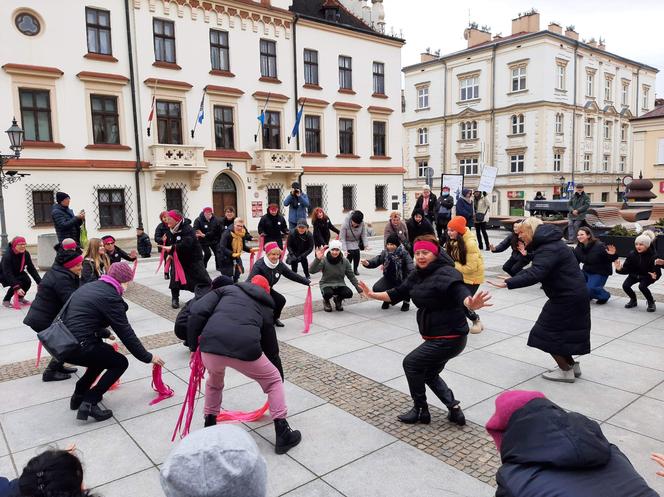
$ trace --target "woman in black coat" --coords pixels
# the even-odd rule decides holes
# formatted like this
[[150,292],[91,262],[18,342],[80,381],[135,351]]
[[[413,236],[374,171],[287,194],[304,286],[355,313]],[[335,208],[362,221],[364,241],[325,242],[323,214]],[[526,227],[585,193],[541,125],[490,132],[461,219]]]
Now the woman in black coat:
[[278,244],[279,248],[283,250],[283,237],[289,234],[288,224],[283,216],[279,212],[279,206],[276,204],[269,204],[268,209],[268,213],[261,217],[258,226],[258,231],[260,235],[264,237],[264,246],[270,242],[275,242]]
[[339,235],[340,230],[335,227],[325,212],[321,207],[316,207],[311,214],[311,219],[313,230],[314,244],[316,248],[327,246],[331,238],[331,231]]
[[544,397],[541,392],[519,391],[506,391],[496,398],[496,411],[485,427],[493,438],[501,455],[502,464],[496,475],[496,497],[550,497],[554,496],[587,497],[626,496],[641,497],[657,497],[657,493],[649,487],[620,449],[606,439],[598,423],[578,413],[568,412]]
[[[129,365],[127,358],[122,354],[115,351],[111,345],[104,343],[103,338],[115,339],[107,328],[110,327],[132,355],[142,362],[164,365],[163,360],[147,351],[137,337],[127,318],[128,306],[121,297],[127,285],[133,278],[133,271],[127,263],[114,263],[99,280],[85,285],[74,293],[62,316],[63,323],[80,343],[80,348],[63,358],[67,362],[88,368],[77,383],[70,404],[71,410],[78,410],[77,419],[86,421],[90,416],[99,422],[112,416],[111,409],[101,409],[98,405],[106,391],[120,378]],[[103,373],[93,388],[92,383]]]
[[417,323],[424,342],[404,358],[403,365],[414,407],[408,412],[397,417],[404,423],[413,424],[418,422],[428,424],[431,420],[426,399],[425,384],[448,407],[448,420],[459,425],[465,425],[465,417],[452,391],[440,376],[447,362],[461,353],[465,348],[469,331],[465,310],[477,310],[488,305],[489,296],[487,292],[480,291],[473,296],[464,283],[461,273],[456,270],[453,262],[446,253],[442,252],[434,234],[417,239],[414,246],[416,270],[398,287],[384,292],[372,292],[366,283],[360,282],[361,289],[367,297],[394,304],[409,297],[417,307]]
[[[158,252],[162,252],[161,246],[167,244],[168,235],[169,229],[166,220],[169,211],[162,211],[160,214],[160,222],[155,229],[154,240],[157,246]],[[169,280],[169,275],[168,271],[164,270],[164,278]]]
[[413,251],[412,249],[415,239],[421,236],[428,235],[436,235],[432,224],[424,216],[422,209],[414,209],[412,217],[406,221],[409,245],[409,251],[413,256]]
[[591,300],[596,299],[599,305],[605,304],[609,299],[611,295],[604,289],[607,279],[613,274],[612,264],[618,257],[616,254],[616,248],[612,245],[607,246],[595,237],[590,229],[586,226],[579,228],[577,235],[578,243],[574,250],[574,254],[578,262],[583,264],[582,269],[583,274],[586,281]]
[[[83,256],[75,250],[61,250],[56,256],[53,266],[46,273],[39,286],[34,300],[23,322],[37,333],[48,328],[69,298],[79,288],[79,278],[82,270]],[[42,376],[44,382],[65,380],[70,378],[72,373],[76,373],[77,369],[65,367],[63,363],[52,357]]]
[[589,296],[584,277],[573,253],[562,239],[562,231],[553,225],[545,225],[539,218],[529,217],[519,227],[519,238],[533,254],[532,266],[499,283],[491,282],[495,287],[513,289],[530,286],[540,283],[549,300],[544,304],[542,311],[529,336],[528,345],[539,349],[552,355],[558,365],[557,369],[543,373],[542,377],[548,380],[571,383],[581,374],[579,363],[574,361],[572,355],[584,355],[590,353],[590,330],[591,326]]
[[622,288],[630,299],[625,308],[633,308],[637,306],[636,293],[631,289],[637,282],[640,291],[647,300],[647,312],[655,312],[656,308],[654,298],[648,287],[657,281],[661,276],[661,268],[655,264],[657,255],[652,244],[655,238],[654,232],[648,230],[635,238],[635,250],[631,251],[623,263],[616,260],[614,263],[617,274],[627,274],[628,276],[623,283]]
[[31,302],[24,297],[31,287],[30,275],[38,285],[41,281],[41,278],[32,262],[30,254],[26,249],[26,240],[22,237],[15,237],[11,241],[5,252],[0,263],[1,269],[0,273],[2,285],[9,288],[2,302],[3,306],[8,308],[12,306],[11,300],[15,293],[19,296],[19,303],[28,306]]
[[112,235],[102,236],[102,240],[106,254],[111,264],[124,261],[132,262],[136,260],[138,255],[137,250],[133,249],[129,254],[121,248],[116,246],[116,240]]
[[249,253],[258,251],[258,247],[252,248],[248,247],[247,242],[251,238],[244,226],[243,219],[235,217],[233,226],[226,229],[223,233],[220,240],[218,248],[218,257],[219,267],[217,268],[222,274],[233,278],[234,283],[239,280],[240,275],[244,273],[244,267],[241,257],[243,252]]
[[513,224],[513,233],[507,236],[495,247],[492,243],[489,246],[490,251],[494,253],[500,253],[511,247],[512,252],[510,257],[502,267],[502,270],[511,276],[514,276],[531,262],[533,256],[527,252],[523,243],[519,240],[518,233],[520,222],[518,222]]
[[313,236],[308,230],[308,225],[306,219],[301,219],[297,223],[297,227],[289,235],[287,244],[288,254],[286,261],[290,265],[293,272],[297,273],[298,265],[302,266],[304,274],[306,278],[310,278],[309,270],[308,257],[312,252],[314,248],[314,240]]
[[219,242],[221,235],[222,227],[219,221],[214,215],[212,208],[206,206],[200,214],[198,218],[194,221],[193,228],[203,251],[203,264],[206,269],[213,252],[215,255],[215,263],[217,258],[216,248]]

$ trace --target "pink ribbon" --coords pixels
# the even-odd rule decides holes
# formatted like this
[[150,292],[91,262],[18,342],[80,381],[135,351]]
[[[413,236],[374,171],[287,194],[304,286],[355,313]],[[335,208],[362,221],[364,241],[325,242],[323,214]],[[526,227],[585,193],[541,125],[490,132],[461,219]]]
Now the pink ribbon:
[[149,405],[154,405],[160,402],[173,396],[174,392],[170,387],[163,382],[162,373],[162,368],[159,364],[154,364],[152,374],[152,388],[158,395],[151,401],[150,401]]
[[312,294],[311,287],[308,287],[307,294],[304,304],[303,316],[304,322],[304,328],[303,333],[309,333],[310,329],[313,319],[313,315]]
[[133,268],[133,276],[135,277],[137,271],[138,263],[138,259],[137,257],[134,261]]
[[21,306],[19,300],[19,296],[18,291],[14,291],[14,293],[12,299],[12,305],[15,310],[20,310]]
[[255,252],[251,252],[250,256],[250,260],[249,265],[250,263],[250,273],[253,268],[255,261]]
[[173,252],[173,262],[175,270],[175,281],[183,285],[187,285],[186,277],[182,266],[179,260],[178,254],[176,249],[174,247]]
[[[115,390],[115,389],[119,388],[120,384],[120,379],[118,379],[109,389],[109,391]],[[114,350],[114,351],[118,352],[119,348],[119,346],[117,343],[113,343],[112,346]],[[96,379],[91,387],[91,388],[95,386],[98,382],[101,376],[100,374]]]
[[268,409],[270,404],[266,401],[265,404],[260,408],[254,411],[247,412],[241,411],[224,411],[223,409],[217,417],[217,422],[227,422],[231,423],[248,422],[254,422],[260,420]]
[[41,358],[43,346],[40,340],[39,342],[38,340],[37,355],[35,367],[38,369]]
[[[162,249],[159,253],[160,254],[159,263],[159,264],[156,271],[155,270],[155,274],[158,273],[164,263],[165,254],[165,250]],[[166,272],[166,267],[165,270]]]
[[259,238],[259,245],[258,258],[261,258],[263,255],[264,249],[265,237],[262,235],[260,235]]
[[281,251],[280,261],[283,261],[287,248],[287,243],[288,241],[287,237],[284,241],[284,246],[282,252]]
[[186,437],[189,433],[195,407],[195,400],[196,392],[200,390],[201,385],[205,372],[205,367],[203,364],[200,349],[199,347],[190,359],[190,375],[188,387],[178,419],[172,437],[171,441],[175,440],[176,435],[180,430],[180,438]]

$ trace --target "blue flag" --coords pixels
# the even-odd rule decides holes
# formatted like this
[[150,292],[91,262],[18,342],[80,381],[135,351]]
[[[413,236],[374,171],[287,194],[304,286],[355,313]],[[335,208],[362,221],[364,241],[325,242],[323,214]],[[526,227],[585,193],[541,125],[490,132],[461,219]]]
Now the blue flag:
[[268,93],[265,104],[260,114],[257,118],[261,124],[261,126],[265,126],[265,112],[269,103],[271,93]]
[[299,133],[299,128],[301,121],[303,113],[304,105],[306,99],[303,99],[299,110],[297,113],[295,122],[291,135],[293,137],[297,136]]
[[198,124],[202,124],[204,117],[204,103],[205,93],[204,91],[201,101],[198,114],[197,119]]

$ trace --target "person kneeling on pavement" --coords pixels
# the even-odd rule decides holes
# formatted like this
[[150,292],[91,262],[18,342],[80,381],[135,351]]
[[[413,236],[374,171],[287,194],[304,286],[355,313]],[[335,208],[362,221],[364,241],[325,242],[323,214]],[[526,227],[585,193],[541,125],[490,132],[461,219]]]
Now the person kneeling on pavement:
[[636,295],[632,288],[637,283],[640,291],[646,299],[647,303],[647,312],[655,312],[656,306],[654,298],[648,287],[654,283],[660,278],[662,273],[660,267],[656,265],[657,255],[652,244],[655,238],[655,234],[652,231],[648,230],[635,238],[635,250],[631,251],[623,263],[618,260],[614,261],[614,266],[618,274],[627,274],[628,276],[624,281],[622,286],[623,290],[630,299],[625,308],[633,308],[637,306],[637,302]]
[[[381,266],[383,271],[383,277],[374,284],[372,290],[374,292],[383,292],[399,286],[415,269],[413,261],[409,254],[401,244],[397,234],[390,234],[386,241],[386,247],[381,254],[370,260],[363,259],[361,262],[364,267],[371,268],[375,268]],[[401,311],[408,311],[410,307],[410,298],[405,298],[401,307]],[[388,302],[383,302],[381,306],[383,310],[389,309],[390,305],[395,305]]]
[[301,435],[299,431],[291,429],[286,419],[287,409],[282,378],[278,369],[267,357],[263,348],[264,340],[276,341],[273,319],[274,302],[271,296],[269,283],[263,276],[257,275],[249,282],[243,282],[213,290],[192,305],[188,325],[188,341],[191,351],[195,352],[199,343],[203,363],[208,372],[206,384],[204,414],[206,427],[215,425],[221,408],[226,368],[231,368],[258,382],[268,397],[270,413],[275,425],[276,439],[275,450],[276,454],[283,454],[300,443]]
[[32,261],[30,254],[26,249],[26,239],[22,237],[15,237],[11,241],[4,254],[0,263],[0,281],[4,286],[9,288],[2,302],[3,307],[12,307],[12,299],[15,293],[18,294],[20,305],[30,305],[31,302],[24,297],[31,287],[30,275],[39,286],[41,278]]
[[343,311],[342,300],[352,298],[352,290],[345,285],[345,277],[349,280],[361,295],[362,292],[350,262],[342,255],[342,243],[338,240],[334,240],[330,242],[329,247],[323,247],[316,250],[316,257],[310,266],[310,273],[316,273],[322,271],[322,277],[319,283],[324,301],[324,309],[327,313],[332,311],[330,300],[334,298],[335,308],[338,311]]

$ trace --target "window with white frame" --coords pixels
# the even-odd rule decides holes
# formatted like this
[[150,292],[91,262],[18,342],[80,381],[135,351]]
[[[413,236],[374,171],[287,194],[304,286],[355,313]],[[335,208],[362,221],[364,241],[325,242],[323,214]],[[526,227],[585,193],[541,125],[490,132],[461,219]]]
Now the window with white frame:
[[623,82],[622,85],[621,103],[624,107],[629,105],[629,82]]
[[585,131],[585,134],[584,132],[586,138],[592,138],[593,136],[594,119],[590,118],[586,118],[584,127]]
[[553,171],[556,172],[560,172],[562,169],[562,160],[563,154],[559,151],[555,151],[553,157]]
[[517,91],[526,90],[526,66],[519,66],[511,69],[511,79],[512,81],[511,88],[513,92]]
[[421,159],[416,161],[417,167],[417,176],[421,178],[422,178],[427,176],[428,164],[428,160],[426,159]]
[[557,65],[557,72],[556,77],[557,89],[561,90],[565,90],[566,84],[566,65],[559,63]]
[[643,86],[642,105],[642,109],[644,110],[648,110],[649,101],[649,97],[650,87],[648,86]]
[[418,140],[418,145],[427,145],[428,143],[428,128],[424,127],[426,128],[420,128],[417,130]]
[[520,173],[524,172],[524,168],[525,156],[523,153],[514,153],[510,155],[510,173]]
[[622,155],[624,156],[620,156],[619,165],[619,172],[624,172],[626,167],[626,156]]
[[469,121],[460,123],[461,140],[466,140],[477,139],[477,127],[478,129],[477,121]]
[[429,107],[429,86],[417,87],[417,109],[424,109]]
[[586,96],[589,97],[594,97],[594,76],[595,76],[594,72],[588,72],[586,76]]
[[612,140],[613,123],[609,121],[605,121],[604,124],[604,139],[610,141]]
[[628,131],[628,125],[626,124],[622,124],[621,127],[621,141],[625,142],[627,141]]
[[657,159],[657,164],[664,164],[664,139],[660,138],[659,140],[658,138]]
[[555,117],[555,133],[558,134],[563,134],[563,129],[564,117],[563,113],[557,113]]
[[471,77],[468,77],[460,80],[460,100],[463,101],[471,100],[479,98],[479,76],[475,76]]
[[467,157],[459,160],[459,173],[466,176],[479,174],[479,157]]
[[602,172],[607,172],[609,171],[610,159],[610,155],[606,154],[603,155],[602,166]]
[[585,172],[589,172],[591,167],[592,154],[586,153],[583,157],[583,171]]
[[613,101],[613,77],[607,76],[605,78],[604,96],[604,100],[607,101]]
[[525,118],[523,114],[516,114],[511,116],[511,130],[513,135],[525,133]]

